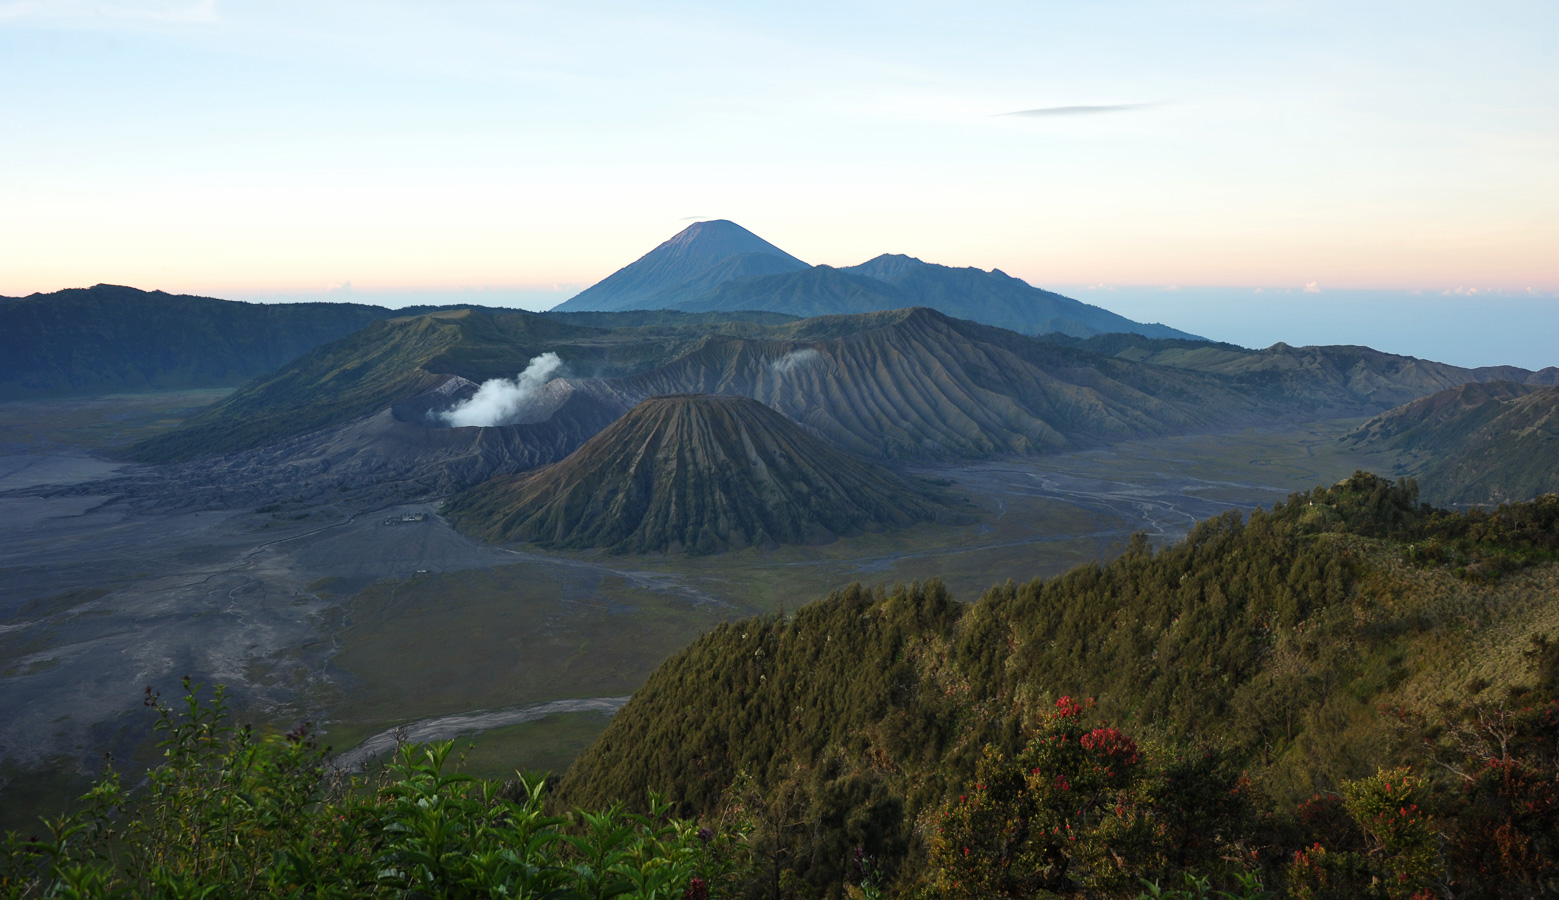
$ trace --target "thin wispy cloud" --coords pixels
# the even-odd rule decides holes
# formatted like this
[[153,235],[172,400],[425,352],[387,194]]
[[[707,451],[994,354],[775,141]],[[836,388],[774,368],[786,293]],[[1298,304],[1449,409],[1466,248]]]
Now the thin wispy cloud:
[[1045,107],[995,114],[1000,117],[1010,116],[1025,117],[1057,117],[1078,116],[1135,111],[1153,108],[1161,105],[1156,103],[1131,103],[1133,104],[1077,105]]

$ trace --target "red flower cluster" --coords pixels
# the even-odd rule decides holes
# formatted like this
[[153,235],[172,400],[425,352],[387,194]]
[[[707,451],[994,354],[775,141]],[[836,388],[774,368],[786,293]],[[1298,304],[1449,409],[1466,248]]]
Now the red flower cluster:
[[1073,718],[1079,716],[1083,710],[1083,706],[1075,701],[1069,696],[1064,696],[1055,702],[1056,709],[1054,715],[1056,718]]
[[1112,727],[1097,728],[1080,738],[1079,742],[1083,748],[1112,758],[1115,763],[1124,766],[1135,765],[1139,760],[1138,747],[1131,738]]

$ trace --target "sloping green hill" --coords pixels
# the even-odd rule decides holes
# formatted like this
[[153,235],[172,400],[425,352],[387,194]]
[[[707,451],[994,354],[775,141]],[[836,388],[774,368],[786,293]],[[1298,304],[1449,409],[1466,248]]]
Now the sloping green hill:
[[[1473,694],[1517,699],[1547,672],[1522,653],[1534,637],[1559,626],[1559,496],[1489,514],[1448,514],[1419,505],[1414,488],[1361,473],[1330,489],[1318,489],[1245,519],[1235,512],[1200,524],[1183,542],[1156,552],[1140,541],[1108,565],[1090,564],[1051,580],[997,585],[969,606],[954,602],[937,582],[873,591],[856,586],[798,610],[792,619],[767,618],[723,624],[665,663],[617,715],[598,742],[570,768],[561,786],[568,803],[641,802],[650,787],[684,801],[688,810],[709,816],[743,803],[773,849],[774,866],[821,888],[847,878],[850,847],[862,847],[905,887],[921,877],[946,810],[987,787],[974,779],[985,747],[1009,758],[1056,713],[1061,698],[1098,698],[1088,715],[1131,731],[1161,755],[1169,742],[1190,741],[1193,751],[1164,776],[1189,794],[1192,811],[1212,823],[1232,791],[1260,791],[1271,811],[1410,758],[1422,745],[1396,742],[1397,726],[1380,708],[1426,709]],[[1265,847],[1308,846],[1298,823],[1288,836],[1269,810],[1238,833],[1202,835],[1211,849],[1253,836]],[[977,862],[994,869],[1007,862],[991,857]]]
[[533,357],[549,349],[580,368],[600,366],[613,347],[598,340],[606,332],[517,311],[496,313],[457,310],[382,321],[340,340],[321,347],[277,371],[246,385],[227,399],[185,422],[181,428],[132,446],[127,457],[144,462],[173,462],[264,446],[291,437],[372,414],[434,388],[453,374],[474,381],[515,376]]
[[614,552],[709,552],[782,543],[823,543],[840,536],[928,521],[949,514],[890,472],[842,454],[759,402],[736,396],[674,395],[647,399],[559,463],[531,474],[495,479],[472,488],[450,503],[445,511],[464,529],[489,539],[533,542],[552,548],[602,547]]
[[14,299],[0,305],[0,399],[5,399],[155,388],[179,388],[234,385],[271,371],[313,349],[396,313],[379,307],[339,303],[256,304],[144,291],[121,286],[100,285]]
[[167,463],[258,447],[364,415],[436,387],[443,380],[426,366],[458,341],[462,330],[450,318],[426,316],[412,319],[379,322],[341,341],[321,347],[277,372],[250,383],[236,393],[185,422],[179,429],[138,443],[127,450],[126,457],[140,462]]
[[1357,446],[1395,450],[1406,454],[1400,467],[1418,478],[1428,497],[1447,504],[1489,504],[1526,499],[1559,490],[1559,388],[1503,382],[1464,385],[1411,402],[1375,417],[1346,438]]

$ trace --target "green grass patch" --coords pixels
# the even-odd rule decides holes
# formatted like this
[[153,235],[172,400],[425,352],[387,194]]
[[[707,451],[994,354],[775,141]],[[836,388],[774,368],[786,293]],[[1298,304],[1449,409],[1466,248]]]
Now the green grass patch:
[[187,418],[230,395],[233,388],[203,389],[125,393],[78,398],[0,402],[0,433],[6,434],[6,443],[41,447],[65,445],[90,449],[107,449],[120,447],[174,430]]
[[349,626],[338,634],[342,648],[333,661],[352,685],[333,712],[332,741],[339,749],[350,745],[334,737],[347,725],[365,725],[371,733],[415,719],[478,708],[497,708],[568,697],[620,696],[632,692],[664,658],[722,619],[752,611],[696,604],[678,595],[640,587],[606,573],[519,565],[377,584],[353,598]]
[[539,772],[561,775],[576,758],[599,737],[610,721],[610,717],[598,712],[588,711],[552,715],[535,721],[496,729],[460,740],[456,746],[466,747],[462,769],[475,776],[487,778],[513,778],[516,771]]
[[0,761],[0,835],[13,831],[28,836],[47,834],[40,820],[40,816],[56,816],[79,807],[78,799],[92,784],[95,777],[80,770],[75,760],[66,756],[58,756],[30,765],[22,765],[10,760]]

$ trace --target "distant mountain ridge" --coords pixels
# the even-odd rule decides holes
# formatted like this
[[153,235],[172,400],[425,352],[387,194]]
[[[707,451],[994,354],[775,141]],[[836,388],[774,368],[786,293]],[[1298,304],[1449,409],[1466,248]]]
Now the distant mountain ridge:
[[922,306],[953,316],[1028,334],[1059,332],[1081,337],[1112,332],[1132,332],[1155,338],[1198,338],[1162,324],[1141,324],[1104,309],[1034,287],[999,270],[946,267],[901,254],[885,254],[853,267],[809,266],[733,222],[716,220],[692,225],[634,262],[554,309],[559,312],[645,308],[677,309],[689,312],[761,310],[804,316],[853,314]]
[[[1471,383],[1506,381],[1537,385],[1559,385],[1559,366],[1534,371],[1514,366],[1492,366],[1469,368],[1351,345],[1294,346],[1281,342],[1257,351],[1229,344],[1172,340],[1152,340],[1134,335],[1102,335],[1080,341],[1050,335],[1043,340],[1127,360],[1226,376],[1317,413],[1373,408],[1382,410],[1440,391]],[[1328,397],[1342,402],[1327,404]]]
[[8,299],[0,305],[0,400],[109,391],[231,386],[273,370],[317,347],[357,331],[372,322],[400,314],[380,307],[342,303],[257,304],[102,285]]
[[1488,504],[1531,499],[1541,494],[1559,492],[1559,387],[1497,381],[1461,385],[1405,404],[1371,419],[1345,439],[1357,446],[1398,451],[1404,456],[1399,468],[1417,478],[1426,497],[1439,502],[1462,504]]
[[[453,376],[475,383],[516,374],[538,353],[557,352],[565,364],[569,387],[601,410],[624,411],[651,396],[690,392],[740,395],[759,400],[848,452],[878,460],[971,459],[1098,446],[1115,441],[1263,423],[1379,413],[1402,402],[1463,382],[1549,376],[1518,369],[1471,370],[1359,348],[1272,348],[1262,351],[1180,340],[1154,340],[1132,335],[1043,340],[917,308],[764,323],[749,321],[708,322],[706,314],[651,312],[548,314],[449,311],[384,321],[309,354],[255,381],[179,428],[131,448],[129,455],[143,462],[174,462],[259,448],[318,429],[334,428],[437,389]],[[549,454],[573,449],[555,441]]]

